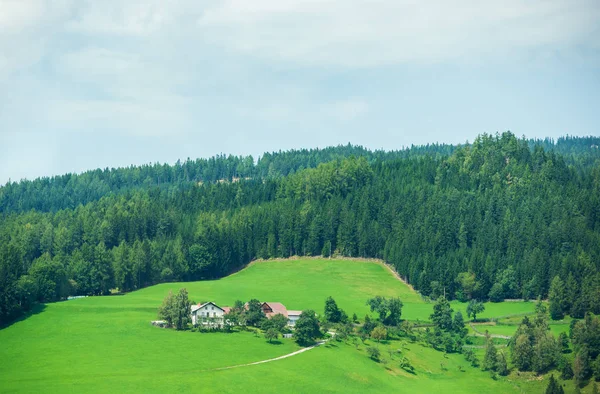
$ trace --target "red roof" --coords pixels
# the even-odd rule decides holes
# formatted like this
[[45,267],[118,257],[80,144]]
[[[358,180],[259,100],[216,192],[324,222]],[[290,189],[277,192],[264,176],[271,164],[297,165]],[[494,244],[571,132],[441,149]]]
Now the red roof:
[[282,304],[278,302],[263,302],[262,306],[263,305],[267,304],[267,305],[273,312],[266,313],[266,316],[269,318],[277,314],[281,314],[285,316],[286,317],[288,317],[287,308]]

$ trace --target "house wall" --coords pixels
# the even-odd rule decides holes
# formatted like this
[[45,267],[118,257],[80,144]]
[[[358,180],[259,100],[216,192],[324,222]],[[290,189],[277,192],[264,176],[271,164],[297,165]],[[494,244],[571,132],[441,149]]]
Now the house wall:
[[294,326],[296,322],[299,318],[301,316],[297,315],[288,315],[288,323],[290,326]]
[[194,325],[198,324],[203,320],[210,318],[218,319],[222,319],[223,315],[224,315],[224,311],[213,305],[209,304],[204,306],[196,311],[192,314],[192,324]]

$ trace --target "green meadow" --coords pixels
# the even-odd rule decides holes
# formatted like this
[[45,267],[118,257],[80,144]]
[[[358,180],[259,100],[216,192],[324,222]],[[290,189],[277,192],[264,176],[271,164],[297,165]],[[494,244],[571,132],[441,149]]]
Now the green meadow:
[[[468,393],[488,391],[496,393],[541,392],[545,385],[537,379],[526,380],[509,377],[492,380],[487,373],[470,367],[461,355],[449,355],[415,344],[402,344],[397,341],[375,344],[333,342],[289,358],[268,363],[225,370],[214,369],[277,357],[300,349],[292,340],[280,340],[272,344],[250,332],[214,333],[181,332],[153,327],[149,322],[157,318],[157,308],[168,291],[186,287],[192,299],[198,302],[210,300],[223,305],[232,305],[236,299],[247,300],[280,301],[290,309],[313,309],[321,314],[325,298],[331,295],[350,316],[355,313],[362,318],[368,311],[365,300],[375,295],[398,296],[403,300],[403,319],[427,321],[433,305],[423,301],[419,295],[397,279],[380,263],[345,260],[299,259],[282,261],[256,262],[240,272],[219,280],[158,285],[121,296],[91,297],[44,305],[37,313],[0,330],[0,392],[182,392],[240,392],[333,392],[441,392]],[[482,317],[506,316],[534,311],[533,303],[486,304],[486,312]],[[379,364],[369,359],[365,352],[366,346],[380,346],[386,361]],[[416,369],[414,376],[400,369],[398,350],[412,362]],[[465,304],[453,303],[455,309],[467,308]]]

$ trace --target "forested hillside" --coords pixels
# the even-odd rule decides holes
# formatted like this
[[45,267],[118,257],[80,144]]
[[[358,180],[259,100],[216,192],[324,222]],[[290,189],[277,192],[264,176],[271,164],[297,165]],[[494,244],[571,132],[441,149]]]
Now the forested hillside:
[[0,320],[4,322],[38,302],[58,300],[70,295],[107,294],[110,289],[129,291],[163,281],[217,278],[239,269],[253,259],[299,255],[339,255],[383,258],[395,266],[399,273],[425,295],[445,294],[465,300],[545,297],[555,275],[564,280],[567,299],[562,308],[579,317],[588,309],[600,314],[600,138],[563,138],[556,142],[518,139],[509,132],[497,136],[483,135],[465,146],[432,145],[392,152],[372,151],[353,146],[266,154],[255,163],[251,157],[219,157],[182,163],[104,170],[8,184],[0,190]]
[[307,168],[313,168],[322,163],[354,156],[364,157],[370,162],[427,155],[436,157],[447,156],[456,148],[451,145],[433,145],[417,146],[398,151],[370,151],[362,147],[349,145],[329,148],[266,153],[255,162],[252,156],[231,156],[221,155],[206,159],[187,160],[183,163],[179,161],[173,165],[163,164],[155,164],[114,169],[99,169],[79,174],[68,174],[60,176],[42,178],[32,181],[10,182],[0,189],[0,213],[28,211],[32,209],[45,212],[76,207],[99,199],[105,195],[125,192],[137,189],[147,189],[154,186],[164,189],[174,186],[180,189],[205,183],[226,182],[236,181],[240,179],[272,179],[286,176]]

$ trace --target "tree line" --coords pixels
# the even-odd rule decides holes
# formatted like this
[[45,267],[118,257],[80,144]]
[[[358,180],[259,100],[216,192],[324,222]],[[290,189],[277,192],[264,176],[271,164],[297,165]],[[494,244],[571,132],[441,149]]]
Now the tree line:
[[[600,168],[597,161],[590,165],[596,151],[588,139],[569,138],[559,145],[573,157],[566,161],[556,144],[551,151],[508,133],[479,136],[473,143],[451,148],[440,145],[390,153],[369,151],[352,146],[306,151],[293,151],[268,155],[276,175],[247,159],[248,172],[237,171],[238,182],[207,182],[200,185],[196,176],[190,182],[158,181],[142,186],[128,180],[121,182],[118,190],[97,194],[84,183],[52,180],[68,191],[89,190],[90,199],[76,197],[77,206],[64,207],[59,203],[39,208],[30,205],[27,189],[34,186],[32,202],[54,189],[41,180],[7,185],[0,190],[3,209],[0,224],[0,321],[5,322],[39,302],[58,300],[70,295],[106,295],[110,290],[129,291],[164,281],[187,281],[223,277],[257,258],[289,257],[293,255],[371,257],[384,259],[422,294],[434,298],[492,300],[547,297],[555,276],[567,284],[564,291],[580,297],[559,304],[564,313],[572,313],[573,302],[580,317],[588,311],[600,312]],[[120,173],[125,180],[141,168],[98,171],[110,178]],[[264,171],[255,177],[256,166]]]

